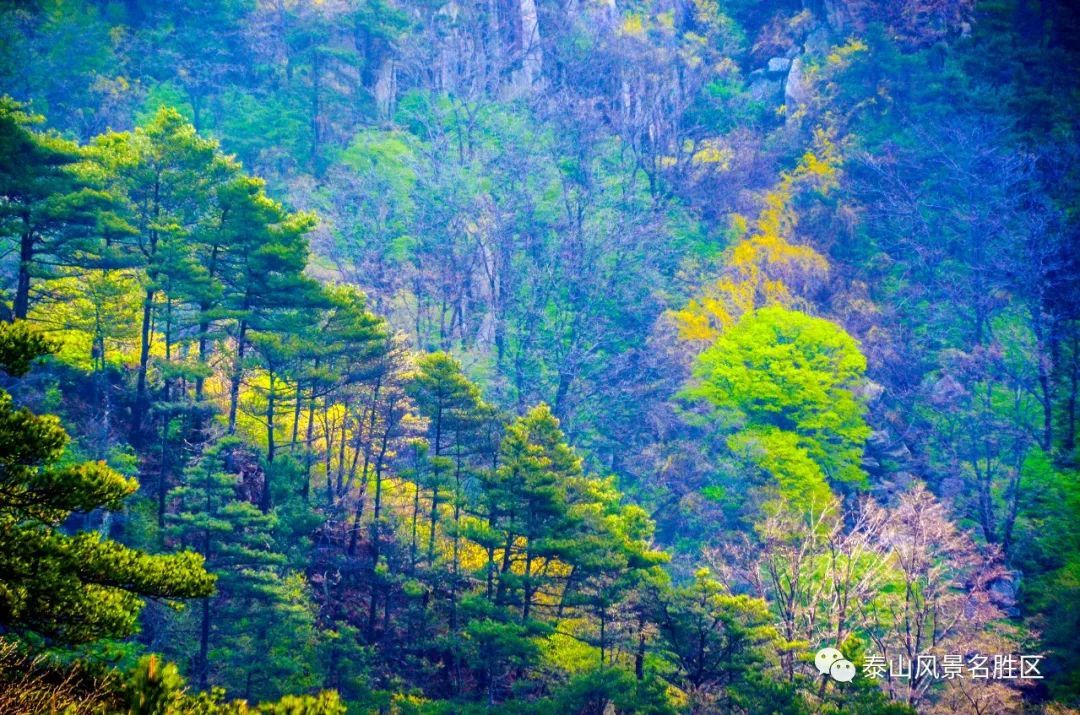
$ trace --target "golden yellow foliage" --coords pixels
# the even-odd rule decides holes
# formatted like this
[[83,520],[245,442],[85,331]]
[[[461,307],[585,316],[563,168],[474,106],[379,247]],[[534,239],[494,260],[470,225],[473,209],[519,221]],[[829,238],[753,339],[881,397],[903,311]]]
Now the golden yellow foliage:
[[784,173],[776,186],[763,197],[763,205],[751,232],[745,218],[737,214],[732,217],[732,232],[745,237],[729,249],[722,274],[702,288],[700,295],[672,314],[683,340],[709,344],[738,321],[743,314],[751,310],[770,305],[806,309],[806,289],[825,277],[829,267],[826,259],[811,247],[794,241],[798,220],[792,201],[798,192],[806,189],[826,192],[836,187],[838,179],[839,154],[828,132],[819,129],[815,134],[813,149],[805,153],[793,171]]
[[861,40],[853,38],[847,41],[844,45],[834,47],[828,55],[826,59],[829,64],[841,68],[845,67],[849,62],[850,58],[855,54],[866,51],[869,49],[867,44]]
[[644,36],[646,28],[644,18],[637,14],[627,15],[622,24],[621,30],[623,34],[633,37],[640,37]]
[[714,139],[709,139],[702,142],[701,147],[695,152],[691,158],[691,163],[697,165],[711,165],[712,168],[718,171],[725,171],[729,169],[734,155],[731,149]]
[[[59,356],[66,361],[81,368],[90,369],[95,363],[134,364],[136,359],[138,314],[142,297],[141,287],[134,277],[123,271],[111,270],[91,273],[85,276],[56,278],[44,282],[52,298],[37,304],[31,309],[29,317],[39,328],[60,344]],[[152,347],[152,355],[164,355],[163,341],[157,340]]]

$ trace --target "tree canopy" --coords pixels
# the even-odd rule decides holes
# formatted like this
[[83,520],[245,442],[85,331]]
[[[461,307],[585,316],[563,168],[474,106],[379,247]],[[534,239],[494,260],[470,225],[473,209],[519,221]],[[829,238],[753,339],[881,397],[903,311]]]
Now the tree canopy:
[[[1069,713],[1080,707],[1080,651],[1077,646],[1080,293],[1077,235],[1077,11],[1061,0],[812,1],[296,0],[272,2],[41,0],[0,5],[0,712],[524,714]],[[844,657],[837,674],[815,662],[823,647]]]

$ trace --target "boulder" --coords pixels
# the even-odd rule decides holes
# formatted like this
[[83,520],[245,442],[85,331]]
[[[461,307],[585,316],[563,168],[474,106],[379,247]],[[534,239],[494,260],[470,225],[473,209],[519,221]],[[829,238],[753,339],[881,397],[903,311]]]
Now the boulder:
[[1017,618],[1022,614],[1019,605],[1018,591],[1022,574],[1018,571],[1011,571],[989,582],[987,588],[988,596],[991,602],[1010,618]]
[[748,87],[748,92],[755,101],[778,105],[784,84],[779,80],[771,80],[764,77],[759,77],[752,80]]
[[788,106],[789,115],[796,107],[807,103],[809,99],[809,87],[804,74],[802,56],[793,59],[784,86],[784,94],[785,102]]
[[791,59],[784,57],[773,57],[768,60],[767,66],[767,70],[769,73],[778,74],[787,72],[791,65]]

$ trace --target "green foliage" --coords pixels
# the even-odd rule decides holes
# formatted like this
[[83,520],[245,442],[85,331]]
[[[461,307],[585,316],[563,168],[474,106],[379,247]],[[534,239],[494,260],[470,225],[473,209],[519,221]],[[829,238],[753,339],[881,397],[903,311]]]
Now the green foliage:
[[1027,458],[1023,466],[1020,487],[1023,497],[1017,522],[1017,560],[1024,564],[1028,577],[1024,585],[1024,595],[1031,610],[1037,614],[1036,622],[1046,645],[1053,649],[1053,656],[1065,675],[1055,680],[1054,693],[1066,701],[1075,700],[1080,692],[1080,651],[1074,636],[1080,626],[1074,605],[1080,594],[1080,526],[1076,517],[1080,512],[1080,486],[1075,472],[1057,469],[1045,453],[1035,449]]
[[651,619],[657,624],[662,640],[664,653],[675,668],[666,678],[692,697],[702,699],[694,706],[722,710],[731,708],[733,704],[754,697],[755,675],[766,663],[766,648],[777,637],[767,605],[763,600],[732,594],[704,568],[694,574],[694,581],[686,586],[661,586],[651,597],[649,605]]
[[312,686],[311,668],[315,659],[315,624],[306,582],[300,574],[282,573],[285,557],[273,550],[272,534],[276,524],[275,514],[264,514],[257,506],[238,497],[239,478],[227,465],[259,464],[236,438],[225,438],[208,448],[186,472],[183,484],[170,492],[169,500],[177,505],[175,512],[169,515],[169,534],[179,542],[202,553],[208,570],[217,577],[217,594],[203,603],[197,625],[198,637],[193,643],[177,643],[167,650],[177,660],[192,662],[200,686],[245,684],[245,696],[261,698]]
[[636,680],[630,672],[617,668],[598,668],[575,677],[562,687],[550,701],[539,704],[536,711],[546,713],[602,713],[610,710],[619,714],[639,713],[643,715],[673,715],[679,711],[667,695],[662,684],[657,679]]
[[[0,4],[0,93],[0,155],[0,318],[26,318],[49,340],[18,323],[0,330],[0,357],[9,375],[0,409],[0,626],[27,635],[11,658],[0,648],[0,710],[17,701],[120,712],[334,712],[429,713],[905,712],[1046,710],[1076,704],[1076,478],[1080,329],[1077,307],[1076,13],[1062,2],[931,0],[916,2],[473,3],[34,0]],[[925,638],[961,652],[1029,646],[1053,656],[1046,689],[919,687],[819,680],[804,651],[835,636],[857,663],[873,648],[924,652]],[[142,606],[138,595],[206,597],[189,611]],[[162,653],[176,665],[145,659],[121,687],[116,681],[144,651]],[[672,398],[693,371],[696,408]],[[186,545],[203,555],[147,556],[133,547],[165,551]],[[57,660],[40,661],[30,646],[52,641]],[[56,357],[25,375],[47,348]]]
[[0,365],[11,377],[22,377],[27,373],[35,360],[54,351],[55,347],[47,338],[40,333],[35,331],[24,321],[18,321],[4,326],[0,334]]
[[121,691],[126,708],[123,712],[133,715],[238,715],[244,713],[258,713],[268,715],[344,715],[346,708],[334,692],[324,692],[311,696],[286,696],[276,702],[266,702],[251,706],[244,700],[227,701],[223,691],[219,689],[193,694],[189,693],[184,679],[173,664],[161,662],[153,656],[146,656],[127,678]]
[[100,181],[83,163],[88,152],[76,144],[53,133],[36,131],[33,127],[44,119],[25,113],[24,107],[6,95],[0,98],[0,190],[7,199],[0,210],[0,236],[18,258],[16,282],[11,311],[16,319],[26,319],[33,299],[32,281],[93,263],[108,251],[99,242],[100,233],[109,229],[107,215],[115,199],[100,187]]
[[747,314],[699,357],[695,372],[699,382],[688,394],[708,400],[738,430],[728,440],[729,446],[775,479],[783,499],[798,506],[822,508],[829,498],[828,485],[860,485],[866,483],[860,462],[870,430],[864,419],[865,408],[857,395],[867,363],[854,340],[833,323],[779,307],[769,307]]
[[[100,507],[116,509],[138,486],[100,462],[61,466],[60,461],[69,438],[56,417],[35,415],[25,408],[16,409],[9,394],[0,390],[0,470],[2,485],[0,503],[0,621],[5,629],[28,636],[40,636],[62,643],[79,643],[106,637],[121,638],[135,633],[143,596],[171,599],[205,596],[212,590],[215,579],[204,570],[202,557],[190,551],[168,556],[153,556],[128,548],[95,532],[64,533],[60,526],[75,512],[89,512]],[[0,324],[3,366],[16,374],[26,369],[27,364],[48,345],[21,325]]]

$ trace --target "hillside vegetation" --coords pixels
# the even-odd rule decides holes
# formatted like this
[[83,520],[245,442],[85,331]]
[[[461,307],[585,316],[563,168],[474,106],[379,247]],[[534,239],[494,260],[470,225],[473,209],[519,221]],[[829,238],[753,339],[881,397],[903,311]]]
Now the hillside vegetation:
[[[770,714],[1071,713],[1080,708],[1080,174],[1080,21],[1064,0],[16,0],[0,6],[0,713]],[[837,647],[857,672],[850,683],[819,670],[815,653]]]

